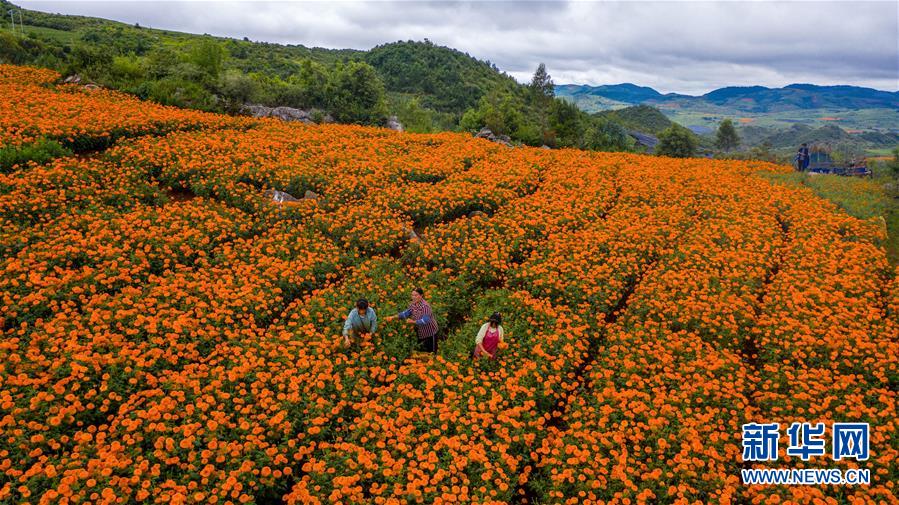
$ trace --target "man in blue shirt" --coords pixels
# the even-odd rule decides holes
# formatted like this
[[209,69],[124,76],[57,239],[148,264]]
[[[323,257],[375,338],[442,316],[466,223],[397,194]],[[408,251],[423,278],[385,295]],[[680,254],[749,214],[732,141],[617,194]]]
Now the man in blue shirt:
[[357,301],[356,306],[349,314],[346,319],[343,329],[344,346],[348,347],[359,340],[361,336],[367,334],[374,335],[377,328],[377,317],[374,310],[370,307],[368,301],[363,298]]

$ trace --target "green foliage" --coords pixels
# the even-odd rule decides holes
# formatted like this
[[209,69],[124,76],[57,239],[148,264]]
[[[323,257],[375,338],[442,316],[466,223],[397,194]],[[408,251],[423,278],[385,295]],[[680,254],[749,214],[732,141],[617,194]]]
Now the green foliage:
[[106,70],[112,65],[113,57],[112,53],[105,51],[100,47],[80,44],[72,47],[68,57],[68,64],[63,71],[64,74],[70,74],[79,73],[85,76],[93,78],[98,78],[105,74]]
[[895,147],[891,152],[893,157],[884,164],[889,171],[893,177],[899,177],[899,147]]
[[328,99],[335,118],[340,122],[363,124],[382,124],[387,114],[385,92],[383,84],[378,77],[374,68],[366,63],[350,61],[344,64],[337,64],[329,88]]
[[528,87],[528,97],[540,130],[540,140],[543,144],[556,145],[556,137],[560,135],[570,141],[572,137],[572,132],[568,131],[561,133],[555,129],[551,129],[549,119],[551,112],[554,113],[554,124],[564,129],[575,129],[581,131],[577,124],[577,108],[573,106],[573,113],[569,108],[567,102],[559,102],[554,105],[554,84],[543,63],[540,63]]
[[300,66],[299,72],[289,78],[287,82],[289,87],[295,94],[291,96],[285,96],[283,103],[302,108],[325,107],[327,103],[327,93],[330,77],[327,68],[322,64],[309,60],[304,60]]
[[[21,9],[28,38],[5,31],[0,32],[0,62],[45,66],[55,69],[64,75],[79,74],[85,79],[165,104],[222,112],[235,112],[246,102],[320,109],[346,106],[347,110],[326,110],[336,117],[348,118],[353,122],[377,123],[386,115],[379,76],[372,72],[335,78],[337,63],[346,58],[358,58],[361,52],[350,50],[330,50],[244,41],[155,30],[94,18],[57,15]],[[331,101],[329,86],[333,84],[341,96]],[[373,80],[370,86],[359,85],[360,77]],[[351,96],[355,91],[363,92],[361,96]],[[365,103],[373,109],[365,111]]]
[[429,111],[421,107],[418,97],[414,97],[406,102],[399,110],[398,108],[398,120],[403,124],[407,131],[422,133],[429,133],[434,131],[434,122]]
[[193,79],[174,75],[153,81],[147,81],[137,88],[138,94],[162,104],[204,110],[217,110],[217,102],[215,97],[200,83]]
[[177,53],[169,47],[161,46],[153,49],[143,61],[146,69],[147,77],[151,79],[156,79],[167,76],[175,66],[179,65],[180,61]]
[[730,151],[737,148],[740,144],[740,140],[732,121],[729,119],[725,119],[720,124],[717,130],[716,135],[715,146],[719,149],[725,151]]
[[250,102],[258,96],[259,88],[258,82],[250,76],[233,69],[229,69],[220,76],[218,88],[224,98],[227,102],[226,109],[230,111],[238,111],[243,104]]
[[483,127],[487,127],[496,134],[505,134],[514,138],[518,136],[523,119],[524,102],[518,97],[510,93],[492,92],[480,98],[477,108],[470,109],[464,114],[460,123],[460,128],[464,130],[474,132]]
[[6,31],[0,31],[0,61],[3,61],[15,64],[21,64],[29,60],[30,56],[23,46],[19,43],[19,38],[12,34]]
[[455,129],[457,121],[452,114],[439,112],[422,106],[420,97],[403,94],[391,93],[389,95],[390,110],[394,112],[406,131],[418,133],[429,133]]
[[5,172],[11,171],[18,165],[22,165],[28,162],[43,163],[55,158],[70,155],[73,153],[57,142],[49,139],[42,138],[31,144],[20,146],[6,146],[0,147],[0,171]]
[[682,158],[695,156],[697,149],[697,141],[694,134],[684,127],[675,124],[663,131],[659,136],[659,143],[656,147],[655,153],[661,156],[678,157]]
[[123,25],[91,26],[81,33],[79,40],[89,46],[105,48],[109,52],[115,54],[129,54],[144,55],[154,47],[155,41],[150,35]]
[[531,94],[536,100],[542,100],[547,101],[554,97],[554,84],[547,71],[544,63],[540,63],[535,73],[529,86]]
[[631,146],[630,138],[624,128],[620,125],[614,122],[600,118],[593,118],[584,135],[584,142],[580,147],[591,150],[602,151],[625,151],[630,150]]
[[592,117],[581,111],[572,103],[558,99],[550,98],[545,120],[536,108],[530,88],[526,88],[526,92],[518,95],[510,93],[491,93],[481,98],[477,108],[468,109],[460,121],[460,130],[475,132],[485,126],[495,133],[508,135],[514,140],[529,145],[538,146],[543,144],[553,147],[571,147],[598,150],[623,151],[631,147],[625,130],[621,126],[601,118]]
[[411,94],[419,97],[421,106],[460,117],[464,111],[477,105],[480,99],[490,91],[511,91],[519,86],[512,78],[499,72],[487,62],[482,62],[456,50],[436,45],[427,40],[423,42],[406,41],[380,45],[370,50],[363,59],[377,69],[384,82],[386,89],[395,92]]
[[132,54],[125,56],[114,56],[109,69],[110,77],[121,82],[138,82],[145,78],[145,70],[140,59]]
[[[521,131],[524,120],[523,105],[519,98],[511,94],[500,94],[492,93],[483,99],[485,105],[484,120],[485,125],[495,133],[500,134],[504,134],[521,138],[524,132]],[[537,139],[527,139],[532,143]]]
[[227,55],[223,47],[217,42],[211,39],[204,38],[199,41],[194,43],[189,52],[189,61],[192,63],[210,78],[216,78],[221,72]]

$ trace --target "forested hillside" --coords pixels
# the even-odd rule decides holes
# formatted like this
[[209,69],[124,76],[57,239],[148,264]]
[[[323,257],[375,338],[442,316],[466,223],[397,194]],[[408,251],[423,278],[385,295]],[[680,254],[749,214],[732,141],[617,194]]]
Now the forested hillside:
[[0,62],[48,67],[66,76],[77,75],[85,82],[93,82],[163,104],[219,112],[237,113],[247,103],[312,110],[311,118],[318,120],[330,117],[339,122],[382,126],[390,115],[396,115],[407,130],[421,132],[491,129],[494,133],[528,145],[626,151],[632,145],[623,128],[607,120],[592,117],[572,105],[555,99],[549,75],[540,89],[522,85],[490,63],[430,42],[398,42],[381,45],[367,51],[322,49],[174,32],[88,17],[51,14],[19,8],[5,0],[0,0],[2,11],[14,10],[17,25],[7,22],[0,33]]

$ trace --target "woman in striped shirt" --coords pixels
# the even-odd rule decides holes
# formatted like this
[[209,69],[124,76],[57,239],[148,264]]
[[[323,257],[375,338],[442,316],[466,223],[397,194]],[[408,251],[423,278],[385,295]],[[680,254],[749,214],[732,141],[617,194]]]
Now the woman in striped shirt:
[[390,320],[398,318],[404,320],[409,324],[415,325],[418,337],[419,346],[419,350],[433,353],[437,353],[437,343],[439,327],[433,315],[431,307],[424,298],[424,293],[423,289],[419,287],[414,289],[411,294],[412,302],[406,310],[401,312],[394,316],[389,316],[385,319]]

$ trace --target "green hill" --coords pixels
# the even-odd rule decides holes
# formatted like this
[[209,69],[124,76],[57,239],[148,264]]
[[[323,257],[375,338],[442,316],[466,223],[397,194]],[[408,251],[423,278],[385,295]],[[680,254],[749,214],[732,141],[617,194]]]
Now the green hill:
[[436,45],[427,40],[423,42],[397,42],[377,46],[365,53],[363,59],[375,68],[384,81],[387,90],[421,97],[421,105],[438,111],[461,115],[465,110],[476,105],[479,99],[490,90],[512,91],[521,87],[514,79],[498,70],[494,65],[474,58],[457,50]]
[[594,115],[617,122],[628,129],[657,135],[662,131],[671,126],[673,122],[659,110],[654,107],[646,105],[638,105],[619,109],[599,112]]
[[651,87],[639,86],[629,83],[623,83],[621,84],[596,86],[582,85],[566,85],[560,86],[560,95],[564,96],[568,96],[578,101],[590,97],[602,97],[619,103],[630,104],[638,104],[650,100],[663,98],[663,95]]

